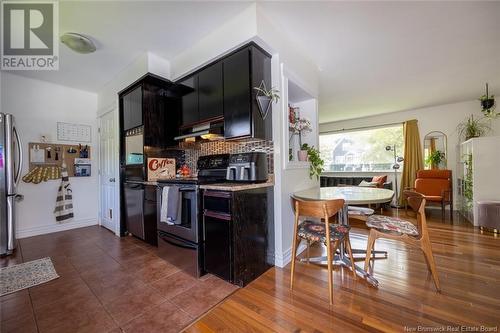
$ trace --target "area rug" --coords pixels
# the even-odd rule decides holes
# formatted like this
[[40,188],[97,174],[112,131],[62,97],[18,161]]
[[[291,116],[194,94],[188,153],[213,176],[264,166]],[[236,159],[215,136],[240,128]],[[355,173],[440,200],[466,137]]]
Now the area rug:
[[51,260],[49,257],[40,259],[19,264],[2,268],[0,268],[0,297],[23,289],[32,287],[52,280],[58,278],[59,276],[56,272]]

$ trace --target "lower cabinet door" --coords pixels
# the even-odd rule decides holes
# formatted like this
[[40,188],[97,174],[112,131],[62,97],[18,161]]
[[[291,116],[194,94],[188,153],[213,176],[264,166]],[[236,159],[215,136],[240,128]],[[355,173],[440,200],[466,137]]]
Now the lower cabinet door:
[[127,231],[137,237],[144,240],[145,239],[144,226],[144,186],[140,184],[131,184],[125,183],[124,186],[125,208],[125,212],[126,214],[125,219],[126,223]]
[[232,264],[231,223],[231,219],[230,215],[206,211],[204,212],[204,268],[206,272],[213,274],[227,281],[232,282]]

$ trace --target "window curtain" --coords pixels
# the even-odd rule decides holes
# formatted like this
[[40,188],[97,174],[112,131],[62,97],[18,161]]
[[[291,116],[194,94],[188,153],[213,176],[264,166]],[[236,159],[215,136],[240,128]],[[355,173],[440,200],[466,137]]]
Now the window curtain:
[[423,160],[421,144],[417,120],[410,120],[403,123],[404,142],[404,161],[401,179],[401,189],[399,198],[398,199],[401,206],[405,203],[402,195],[403,190],[408,187],[414,187],[417,171],[423,169]]

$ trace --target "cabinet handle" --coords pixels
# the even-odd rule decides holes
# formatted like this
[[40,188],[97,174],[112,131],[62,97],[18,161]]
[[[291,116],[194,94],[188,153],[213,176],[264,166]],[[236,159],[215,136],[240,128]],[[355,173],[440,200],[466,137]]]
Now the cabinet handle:
[[225,198],[229,198],[231,197],[231,193],[230,192],[226,192],[214,191],[213,191],[208,190],[204,191],[204,196],[207,197],[212,197]]
[[221,220],[230,221],[231,219],[231,215],[223,213],[213,212],[214,211],[205,210],[204,212],[204,216],[205,216]]

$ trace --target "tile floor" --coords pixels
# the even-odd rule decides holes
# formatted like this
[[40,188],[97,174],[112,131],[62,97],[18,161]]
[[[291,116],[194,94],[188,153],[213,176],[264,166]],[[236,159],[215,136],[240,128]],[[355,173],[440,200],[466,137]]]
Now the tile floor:
[[237,287],[210,275],[197,279],[187,275],[156,255],[156,248],[131,237],[118,238],[104,228],[95,226],[21,239],[15,256],[0,258],[0,267],[45,257],[50,257],[60,278],[41,285],[1,297],[0,301],[1,333],[20,332],[24,333],[41,332],[179,332],[204,313],[235,291]]

